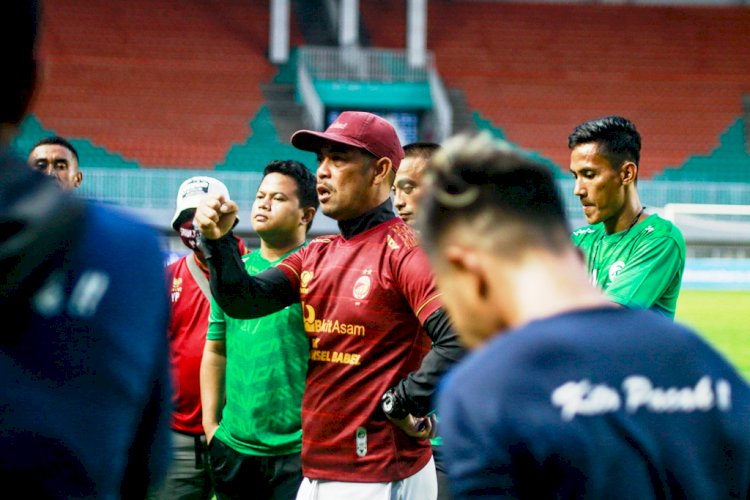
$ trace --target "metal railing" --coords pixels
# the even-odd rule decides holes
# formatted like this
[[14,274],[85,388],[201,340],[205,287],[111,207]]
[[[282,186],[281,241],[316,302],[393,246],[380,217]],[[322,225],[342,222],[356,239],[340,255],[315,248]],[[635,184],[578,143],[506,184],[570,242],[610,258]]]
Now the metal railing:
[[340,48],[336,47],[326,47],[308,46],[299,48],[298,64],[306,66],[312,79],[330,80],[386,82],[428,82],[428,68],[432,68],[434,58],[432,53],[427,53],[427,63],[425,67],[417,67],[409,65],[405,51],[384,49],[365,48],[354,46]]
[[452,134],[453,112],[447,92],[435,67],[433,53],[427,53],[425,67],[410,66],[406,51],[352,47],[331,47],[303,47],[299,49],[297,75],[298,91],[308,119],[314,129],[320,130],[324,128],[325,105],[315,89],[314,80],[326,80],[389,83],[404,82],[424,82],[429,84],[435,119],[436,138],[439,142]]
[[[253,198],[262,176],[260,172],[249,172],[206,170],[170,169],[132,169],[86,168],[84,181],[79,191],[82,196],[138,208],[165,208],[174,207],[176,195],[180,185],[187,178],[198,175],[207,175],[217,178],[226,184],[233,198],[249,204]],[[736,183],[640,180],[638,186],[641,201],[650,207],[663,207],[671,203],[750,205],[750,184]],[[573,193],[573,179],[561,179],[557,182],[565,199],[568,213],[575,216],[581,212],[580,203]]]
[[159,209],[174,208],[179,187],[183,181],[193,176],[203,175],[217,178],[226,185],[232,198],[242,206],[250,206],[262,178],[261,172],[246,172],[205,170],[165,169],[127,169],[85,168],[85,181],[77,192],[84,197],[132,208]]

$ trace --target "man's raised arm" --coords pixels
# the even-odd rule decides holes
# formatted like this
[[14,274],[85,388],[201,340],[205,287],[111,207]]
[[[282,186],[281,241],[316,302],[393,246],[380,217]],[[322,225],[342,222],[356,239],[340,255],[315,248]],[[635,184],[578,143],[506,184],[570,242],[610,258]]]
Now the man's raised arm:
[[269,269],[253,277],[246,273],[237,246],[237,241],[230,233],[236,222],[238,209],[237,204],[220,195],[207,195],[198,206],[194,219],[195,227],[200,231],[199,248],[203,253],[209,268],[210,286],[213,297],[229,317],[244,319],[264,316],[299,301],[298,291],[293,289],[287,277],[280,271],[274,268]]

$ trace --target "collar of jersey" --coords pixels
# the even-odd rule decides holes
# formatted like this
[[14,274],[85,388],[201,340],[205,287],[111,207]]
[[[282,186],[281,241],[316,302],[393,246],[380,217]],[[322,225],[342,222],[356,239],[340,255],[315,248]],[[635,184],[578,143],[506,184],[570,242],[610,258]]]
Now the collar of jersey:
[[339,221],[338,225],[343,238],[348,240],[359,234],[396,217],[389,197],[384,203],[356,218],[343,221]]

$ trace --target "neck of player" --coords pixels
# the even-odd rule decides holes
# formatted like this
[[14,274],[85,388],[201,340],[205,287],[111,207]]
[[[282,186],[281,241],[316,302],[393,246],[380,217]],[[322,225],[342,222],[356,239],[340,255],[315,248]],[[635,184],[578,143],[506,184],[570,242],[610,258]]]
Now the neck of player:
[[303,229],[302,231],[296,231],[291,234],[259,234],[261,241],[260,248],[261,256],[268,261],[274,261],[279,259],[292,250],[303,244],[305,240],[305,233]]
[[[615,307],[613,303],[604,297],[598,290],[591,286],[580,256],[575,250],[569,250],[561,254],[553,254],[543,251],[527,253],[522,259],[515,261],[512,266],[507,266],[501,275],[505,278],[498,286],[503,286],[503,299],[494,305],[504,311],[507,324],[511,327],[517,327],[532,321],[543,319],[573,311],[604,307]],[[544,283],[544,287],[539,287],[538,283]]]
[[626,202],[618,217],[617,217],[605,222],[605,229],[607,234],[611,234],[629,230],[646,217],[645,208],[641,203],[637,194]]

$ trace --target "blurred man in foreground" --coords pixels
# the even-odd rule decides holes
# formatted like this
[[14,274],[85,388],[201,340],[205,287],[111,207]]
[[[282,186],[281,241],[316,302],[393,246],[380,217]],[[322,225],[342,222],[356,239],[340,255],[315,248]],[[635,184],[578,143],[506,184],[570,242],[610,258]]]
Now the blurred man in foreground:
[[452,493],[458,498],[485,496],[495,498],[748,498],[750,481],[750,388],[729,363],[693,332],[653,312],[624,308],[613,303],[589,283],[584,264],[569,240],[563,205],[553,177],[544,167],[517,155],[485,134],[475,138],[460,136],[446,143],[431,161],[432,181],[425,196],[419,227],[434,267],[447,310],[466,345],[475,350],[445,377],[438,406]]
[[34,92],[37,74],[34,53],[37,25],[37,1],[10,0],[0,3],[0,60],[4,66],[0,106],[0,313],[6,320],[0,340],[0,478],[9,491],[16,486],[29,498],[141,498],[164,477],[168,462],[169,383],[166,332],[168,308],[161,249],[154,230],[108,207],[89,204],[62,191],[52,180],[30,169],[21,159],[13,157],[9,146]]

